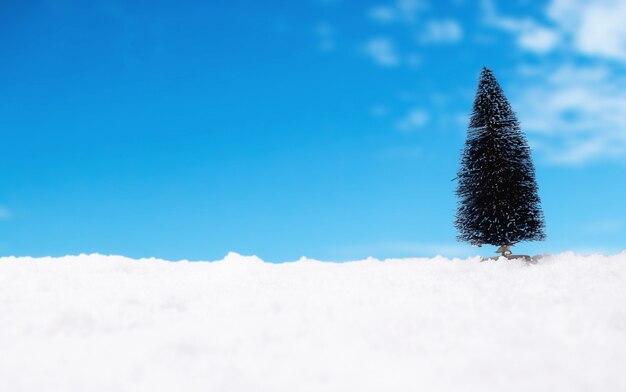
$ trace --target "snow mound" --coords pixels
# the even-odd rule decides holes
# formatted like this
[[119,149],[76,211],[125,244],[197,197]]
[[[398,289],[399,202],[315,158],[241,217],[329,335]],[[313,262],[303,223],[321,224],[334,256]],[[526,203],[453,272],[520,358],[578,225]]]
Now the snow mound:
[[58,258],[0,257],[0,391],[339,391],[622,391],[626,390],[626,252],[614,256],[564,254],[547,257],[532,266],[519,261],[481,262],[477,259],[370,259],[345,263],[330,263],[304,258],[294,262],[275,264],[233,253],[216,262],[167,261],[156,259],[135,260],[119,256],[81,255]]

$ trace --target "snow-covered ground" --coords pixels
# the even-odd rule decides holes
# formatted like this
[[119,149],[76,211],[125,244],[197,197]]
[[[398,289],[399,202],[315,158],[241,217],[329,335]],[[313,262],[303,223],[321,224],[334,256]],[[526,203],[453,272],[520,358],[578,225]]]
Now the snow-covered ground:
[[581,256],[566,254],[551,257],[531,266],[518,261],[479,262],[478,258],[464,260],[432,259],[372,260],[344,263],[330,263],[307,260],[281,264],[266,263],[257,258],[231,254],[219,262],[171,262],[96,255],[56,258],[0,258],[0,391],[229,391],[342,391],[431,391],[626,391],[626,252],[612,256]]

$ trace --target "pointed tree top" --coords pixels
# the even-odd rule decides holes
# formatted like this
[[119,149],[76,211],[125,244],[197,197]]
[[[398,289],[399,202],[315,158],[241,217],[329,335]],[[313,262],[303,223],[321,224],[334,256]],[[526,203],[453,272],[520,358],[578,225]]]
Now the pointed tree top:
[[478,84],[478,89],[474,104],[474,112],[470,123],[470,127],[478,129],[484,127],[488,124],[496,124],[502,122],[506,122],[515,121],[514,117],[514,113],[504,93],[493,72],[484,65],[481,72]]
[[491,80],[495,80],[495,77],[492,70],[484,66],[481,73],[480,78],[482,80],[490,79]]

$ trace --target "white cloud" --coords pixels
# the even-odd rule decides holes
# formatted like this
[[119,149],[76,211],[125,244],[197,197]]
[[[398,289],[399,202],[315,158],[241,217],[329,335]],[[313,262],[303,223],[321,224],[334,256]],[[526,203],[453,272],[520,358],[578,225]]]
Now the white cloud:
[[526,76],[522,76],[521,87],[514,106],[520,115],[523,127],[535,141],[535,147],[553,162],[565,164],[580,164],[599,159],[624,157],[626,153],[626,97],[623,93],[626,89],[626,79],[616,78],[608,68],[603,66],[583,67],[566,65],[533,73],[525,72]]
[[523,48],[532,52],[542,54],[552,51],[559,43],[561,38],[559,32],[542,26],[530,18],[522,18],[524,19],[506,17],[498,14],[492,0],[483,0],[482,4],[484,15],[484,21],[487,25],[504,30],[516,35],[518,45]]
[[430,118],[428,112],[422,109],[417,108],[412,110],[403,118],[397,122],[397,129],[401,131],[410,131],[421,128],[429,122]]
[[367,42],[364,49],[365,53],[368,55],[379,65],[387,67],[393,67],[399,65],[400,61],[393,42],[389,39],[385,38],[374,38]]
[[559,44],[563,44],[562,48],[583,55],[621,61],[626,61],[626,0],[552,0],[546,10],[546,18],[550,20],[552,27],[547,27],[530,18],[513,18],[500,15],[496,12],[493,0],[482,0],[485,24],[508,31],[516,35],[518,44],[523,48],[534,52],[543,53],[551,51]]
[[575,50],[585,55],[596,56],[622,61],[626,61],[626,7],[626,2],[622,0],[552,0],[547,12],[549,16],[571,40]]
[[539,27],[534,27],[521,32],[518,38],[518,44],[522,47],[533,52],[539,53],[541,54],[549,52],[556,47],[560,40],[559,34],[552,30]]
[[420,42],[425,43],[451,43],[458,42],[463,37],[463,32],[460,24],[454,20],[450,19],[446,19],[446,20],[430,21],[426,24],[424,32],[419,37]]

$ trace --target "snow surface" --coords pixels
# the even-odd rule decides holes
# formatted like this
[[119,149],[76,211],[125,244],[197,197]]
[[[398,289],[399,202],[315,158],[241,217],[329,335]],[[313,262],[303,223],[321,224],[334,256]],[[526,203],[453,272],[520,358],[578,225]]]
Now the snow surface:
[[440,258],[329,263],[303,259],[293,263],[274,264],[232,253],[220,262],[170,262],[153,259],[134,260],[116,256],[86,255],[57,258],[0,258],[0,391],[342,391],[626,391],[626,252],[612,256],[580,256],[569,253],[550,257],[533,266],[516,261],[479,262],[478,257],[464,260]]

